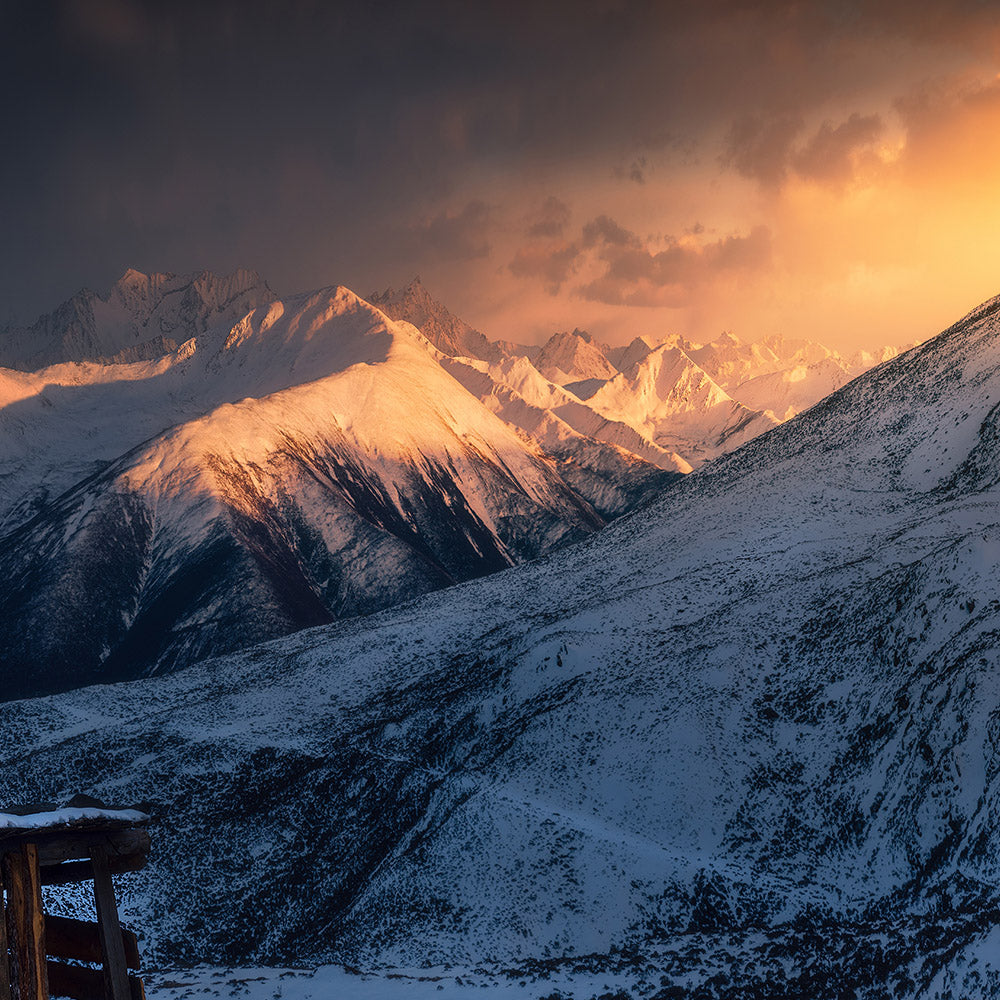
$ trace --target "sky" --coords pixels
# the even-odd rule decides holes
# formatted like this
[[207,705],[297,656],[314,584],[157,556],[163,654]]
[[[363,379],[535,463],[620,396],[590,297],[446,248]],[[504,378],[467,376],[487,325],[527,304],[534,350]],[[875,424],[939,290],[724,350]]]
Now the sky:
[[258,270],[279,294],[341,283],[364,295],[420,277],[431,293],[490,337],[538,343],[556,330],[580,327],[615,345],[642,334],[708,340],[726,329],[749,341],[772,335],[807,336],[841,349],[910,343],[938,332],[1000,289],[1000,4],[881,0],[866,2],[489,2],[355,3],[239,0],[151,2],[131,0],[0,0],[0,136],[0,324],[29,322],[85,285],[103,293],[129,266],[145,271]]

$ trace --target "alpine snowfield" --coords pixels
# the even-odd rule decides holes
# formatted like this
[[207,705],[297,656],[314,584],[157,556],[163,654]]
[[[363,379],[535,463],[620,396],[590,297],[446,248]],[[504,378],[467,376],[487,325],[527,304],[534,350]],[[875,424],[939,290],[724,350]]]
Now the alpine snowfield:
[[958,997],[998,995],[1000,980],[990,945],[1000,913],[998,720],[1000,716],[1000,299],[988,302],[943,335],[865,374],[810,410],[685,478],[646,507],[558,553],[366,618],[310,630],[171,675],[3,706],[8,749],[0,774],[10,800],[62,799],[80,785],[116,804],[152,799],[156,855],[131,884],[125,906],[150,933],[151,954],[175,962],[345,963],[363,968],[430,965],[521,970],[527,981],[573,969],[638,971],[629,990],[656,997]]

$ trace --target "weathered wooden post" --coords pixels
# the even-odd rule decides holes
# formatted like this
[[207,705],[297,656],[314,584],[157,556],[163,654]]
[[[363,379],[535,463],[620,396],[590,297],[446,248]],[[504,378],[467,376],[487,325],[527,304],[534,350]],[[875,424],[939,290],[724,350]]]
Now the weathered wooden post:
[[[0,816],[0,1000],[48,1000],[52,995],[80,1000],[145,1000],[142,980],[128,971],[140,967],[136,935],[120,927],[112,875],[140,869],[146,863],[150,842],[144,827],[150,818],[140,811],[113,809],[81,796],[62,809],[50,804],[16,807]],[[44,914],[41,893],[42,885],[62,885],[93,880],[97,923]]]

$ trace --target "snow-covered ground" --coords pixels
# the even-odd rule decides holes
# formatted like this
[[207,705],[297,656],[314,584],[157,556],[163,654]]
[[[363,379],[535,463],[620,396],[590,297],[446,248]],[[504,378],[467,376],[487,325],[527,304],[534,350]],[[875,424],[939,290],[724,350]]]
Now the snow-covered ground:
[[660,985],[632,973],[605,974],[572,970],[504,975],[482,969],[433,968],[417,969],[390,969],[368,973],[331,964],[314,968],[283,968],[261,967],[237,968],[203,967],[159,971],[146,977],[147,995],[162,1000],[207,1000],[218,997],[239,1000],[413,1000],[596,1000],[625,1000],[630,997],[648,997],[660,991]]
[[[788,1000],[835,1000],[854,995],[846,984],[786,993],[776,981],[771,992],[762,992],[757,975],[740,976],[737,966],[721,964],[697,974],[679,974],[675,963],[663,960],[673,953],[665,952],[646,958],[627,957],[612,968],[598,971],[586,960],[513,969],[455,966],[366,970],[335,965],[308,967],[231,967],[203,966],[165,969],[145,974],[147,995],[163,1000],[390,1000],[685,1000],[716,995],[715,988],[722,987],[722,996],[781,998]],[[911,1000],[983,1000],[1000,995],[1000,927],[994,926],[954,953],[929,981],[919,985],[922,961],[913,961],[911,991],[901,994]],[[777,961],[784,972],[794,972],[795,961]]]

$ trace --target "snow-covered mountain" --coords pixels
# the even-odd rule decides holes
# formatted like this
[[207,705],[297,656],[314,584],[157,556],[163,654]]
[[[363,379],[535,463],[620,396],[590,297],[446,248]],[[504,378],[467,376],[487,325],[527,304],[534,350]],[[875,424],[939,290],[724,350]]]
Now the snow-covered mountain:
[[[407,344],[411,365],[406,379],[371,344],[345,332],[353,321],[320,304],[345,292],[278,300],[257,275],[144,275],[129,270],[105,297],[85,291],[35,326],[34,356],[47,352],[64,360],[30,373],[0,368],[0,569],[12,583],[0,593],[0,637],[9,639],[7,676],[24,675],[9,695],[168,668],[337,617],[363,613],[545,552],[648,500],[678,475],[774,426],[775,418],[736,402],[690,359],[691,344],[655,347],[648,337],[615,352],[578,331],[551,338],[535,362],[552,362],[559,377],[593,376],[562,388],[510,344],[493,344],[432,299],[418,281],[378,299],[395,314],[423,324],[435,346],[405,322],[387,325],[386,343]],[[399,444],[400,432],[421,414],[442,437]],[[339,397],[361,369],[375,378],[365,395]],[[386,315],[368,304],[356,306],[373,330],[382,330]],[[84,609],[97,578],[110,594],[97,611]],[[758,391],[791,412],[787,389],[779,384]],[[118,362],[65,360],[77,356],[118,357]],[[737,351],[731,337],[720,357]],[[63,321],[86,313],[87,324]],[[616,374],[611,358],[630,369]]]
[[614,378],[618,371],[605,354],[607,349],[596,343],[587,332],[576,329],[571,332],[556,333],[544,344],[533,360],[535,367],[549,380],[559,385],[586,380]]
[[628,425],[643,438],[680,455],[686,463],[696,467],[708,459],[732,450],[756,435],[808,408],[858,375],[899,352],[889,347],[846,357],[815,342],[772,337],[748,345],[729,332],[702,346],[675,335],[659,341],[643,336],[622,347],[610,348],[578,330],[553,336],[532,362],[552,381],[564,387],[609,420]]
[[503,348],[454,315],[428,293],[419,279],[415,278],[401,291],[390,289],[369,296],[369,301],[392,319],[406,321],[419,328],[426,338],[445,355],[475,358],[491,362],[499,361],[504,355]]
[[369,301],[392,319],[406,321],[419,328],[437,349],[447,356],[472,358],[493,363],[508,357],[536,357],[539,347],[500,340],[489,340],[480,332],[450,312],[444,305],[429,294],[417,276],[402,290],[389,289],[369,296]]
[[[373,295],[370,300],[388,315],[414,324],[448,357],[488,363],[494,388],[477,393],[482,397],[521,393],[525,359],[544,382],[567,390],[585,406],[573,427],[582,431],[581,422],[592,428],[606,422],[631,429],[628,444],[620,434],[598,436],[649,460],[651,448],[675,454],[683,471],[734,448],[811,406],[862,373],[897,354],[896,348],[879,348],[846,356],[810,340],[769,337],[758,343],[745,343],[729,331],[708,344],[695,344],[676,334],[661,340],[645,335],[617,348],[603,344],[581,329],[553,334],[539,349],[504,341],[492,341],[449,312],[416,278],[405,289]],[[553,394],[554,405],[565,406],[564,395]],[[514,419],[516,425],[526,430],[525,422]]]
[[680,344],[695,363],[727,390],[734,389],[749,379],[803,365],[810,365],[838,355],[821,344],[802,339],[787,340],[781,337],[769,337],[758,343],[745,343],[734,333],[727,331],[714,341],[703,345]]
[[715,341],[705,345],[687,345],[686,353],[696,363],[733,398],[748,408],[765,411],[779,421],[790,419],[877,364],[887,361],[899,353],[897,348],[884,347],[869,351],[862,350],[846,356],[809,340],[770,337],[759,343],[745,343],[728,331]]
[[605,355],[618,371],[625,372],[641,362],[650,352],[660,346],[656,341],[649,337],[636,337],[627,345],[617,348],[606,348]]
[[206,271],[191,275],[145,274],[129,268],[104,297],[85,288],[53,312],[42,316],[30,327],[6,329],[0,335],[0,366],[27,371],[66,361],[136,361],[160,358],[191,338],[225,337],[232,325],[253,309],[274,301],[275,295],[257,273],[241,269],[228,276],[218,276]]
[[439,364],[439,355],[412,325],[394,322],[346,289],[337,288],[274,302],[245,315],[213,353],[191,342],[164,360],[126,365],[63,365],[32,374],[4,374],[4,466],[13,485],[6,499],[10,529],[0,541],[0,640],[4,697],[159,671],[311,625],[372,611],[445,585],[529,559],[604,525],[604,520],[636,505],[677,475],[579,434],[551,454],[489,411]]
[[590,407],[607,418],[627,424],[661,447],[679,454],[694,465],[731,450],[776,425],[778,421],[770,415],[736,402],[679,348],[664,345],[651,351],[630,369],[601,384],[586,400]]
[[628,423],[606,418],[570,392],[544,378],[526,357],[514,357],[493,365],[466,358],[442,359],[447,370],[488,407],[509,423],[518,427],[547,449],[559,449],[581,437],[603,442],[663,469],[681,473],[690,472],[692,467],[676,453],[668,451],[646,438]]
[[1000,919],[1000,647],[1000,456],[1000,304],[997,298],[930,342],[863,375],[809,411],[690,475],[649,506],[544,559],[373,616],[311,630],[173,675],[3,706],[7,748],[0,775],[10,800],[57,799],[83,786],[118,802],[154,799],[156,855],[127,892],[126,909],[150,934],[153,955],[233,962],[333,959],[357,964],[496,963],[537,979],[549,968],[629,968],[642,983],[641,997],[945,997],[1000,996],[996,925]]
[[729,390],[729,394],[747,408],[765,411],[778,421],[787,420],[843,386],[859,373],[871,366],[853,371],[838,358],[828,357],[811,364],[802,364],[749,378]]

